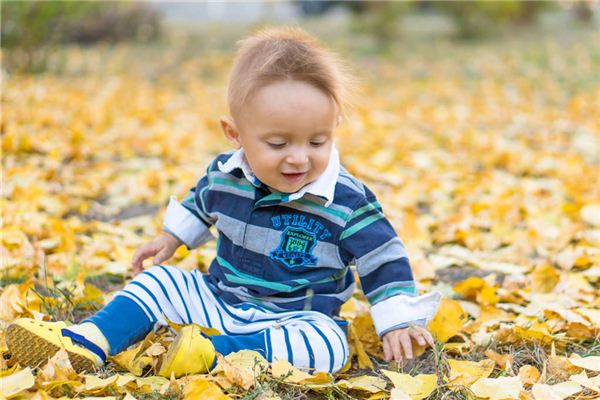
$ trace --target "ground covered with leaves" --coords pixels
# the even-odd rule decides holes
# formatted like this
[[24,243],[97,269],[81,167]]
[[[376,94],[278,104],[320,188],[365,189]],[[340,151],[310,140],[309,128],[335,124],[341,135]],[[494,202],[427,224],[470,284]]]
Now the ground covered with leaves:
[[[343,307],[342,316],[351,322],[352,368],[335,376],[300,372],[281,360],[270,364],[248,351],[221,358],[213,373],[169,380],[155,375],[174,333],[166,328],[150,335],[140,344],[112,358],[102,370],[86,375],[74,373],[62,351],[37,369],[24,368],[11,359],[5,340],[5,328],[19,316],[76,322],[100,308],[131,276],[130,261],[135,248],[159,233],[168,196],[184,196],[216,153],[228,149],[217,127],[218,116],[225,113],[224,93],[230,53],[188,54],[189,46],[180,38],[167,48],[102,47],[61,49],[47,73],[35,76],[3,72],[2,152],[3,156],[0,323],[0,389],[5,398],[27,399],[102,397],[120,399],[271,399],[358,398],[381,399],[588,399],[600,397],[600,78],[600,44],[589,31],[572,36],[462,44],[442,42],[403,47],[389,55],[353,54],[351,63],[363,78],[356,108],[340,129],[337,139],[344,165],[373,189],[407,247],[421,291],[441,290],[445,297],[430,327],[437,340],[436,349],[416,349],[421,357],[400,365],[386,364],[363,297],[359,292]],[[170,263],[186,269],[205,268],[214,254],[214,243],[190,252],[181,247]]]

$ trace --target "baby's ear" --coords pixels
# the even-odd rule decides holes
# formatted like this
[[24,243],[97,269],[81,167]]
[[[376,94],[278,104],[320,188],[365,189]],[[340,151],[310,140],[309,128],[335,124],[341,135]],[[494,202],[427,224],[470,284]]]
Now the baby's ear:
[[232,146],[238,149],[241,147],[240,137],[239,132],[232,118],[224,116],[219,119],[220,125],[225,136]]

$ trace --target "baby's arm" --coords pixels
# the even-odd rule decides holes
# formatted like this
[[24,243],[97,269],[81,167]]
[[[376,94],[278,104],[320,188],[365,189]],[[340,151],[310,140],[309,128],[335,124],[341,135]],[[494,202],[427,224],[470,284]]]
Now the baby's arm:
[[153,263],[158,264],[172,257],[179,246],[184,245],[191,250],[214,238],[208,228],[214,223],[214,219],[210,217],[206,209],[205,195],[208,183],[208,177],[204,176],[182,201],[178,202],[175,196],[171,196],[164,219],[163,232],[149,242],[139,247],[134,254],[132,261],[133,270],[136,275],[143,271],[143,260],[153,256]]
[[[437,292],[419,296],[413,277],[406,250],[389,221],[385,218],[381,206],[372,192],[365,185],[365,196],[353,208],[353,212],[349,217],[340,238],[343,258],[354,258],[363,292],[372,305],[371,312],[377,333],[384,339],[384,352],[388,361],[392,357],[398,361],[402,359],[401,347],[405,349],[412,340],[420,342],[419,338],[426,343],[431,342],[431,336],[425,327],[427,320],[433,318],[438,306],[440,296]],[[411,352],[405,351],[405,357],[412,356]]]

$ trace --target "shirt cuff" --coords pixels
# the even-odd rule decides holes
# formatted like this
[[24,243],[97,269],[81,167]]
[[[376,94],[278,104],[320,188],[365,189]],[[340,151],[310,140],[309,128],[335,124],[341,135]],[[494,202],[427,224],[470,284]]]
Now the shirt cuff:
[[371,307],[371,313],[376,330],[379,336],[380,336],[394,329],[399,329],[421,320],[429,320],[434,317],[440,302],[441,296],[440,292],[433,292],[421,296],[411,297],[404,295],[397,295],[379,302]]
[[164,220],[163,229],[176,237],[185,244],[188,249],[193,249],[214,238],[209,229],[200,219],[178,202],[175,196],[171,196],[166,212]]

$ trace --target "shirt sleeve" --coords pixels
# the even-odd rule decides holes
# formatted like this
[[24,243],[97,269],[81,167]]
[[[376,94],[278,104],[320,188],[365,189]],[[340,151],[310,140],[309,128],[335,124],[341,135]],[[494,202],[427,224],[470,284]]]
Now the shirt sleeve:
[[418,295],[405,246],[384,214],[381,206],[372,192],[365,187],[366,195],[355,206],[340,237],[341,251],[354,259],[363,292],[372,306],[371,312],[376,330],[380,336],[392,330],[406,327],[410,324],[423,325],[434,316],[438,306],[440,297],[439,293],[430,293],[422,296]]
[[164,219],[163,230],[178,238],[189,249],[195,248],[215,238],[208,228],[216,221],[209,213],[206,202],[206,193],[208,189],[208,174],[200,179],[196,186],[189,191],[187,195],[180,203],[175,196],[171,196],[169,202]]

